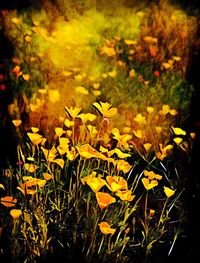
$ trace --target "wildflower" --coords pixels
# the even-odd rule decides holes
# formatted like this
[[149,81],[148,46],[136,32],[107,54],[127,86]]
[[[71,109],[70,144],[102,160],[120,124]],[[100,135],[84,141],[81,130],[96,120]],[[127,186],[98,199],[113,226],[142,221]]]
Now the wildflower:
[[164,192],[167,197],[168,198],[174,195],[174,194],[176,190],[172,190],[171,188],[164,186]]
[[57,163],[62,169],[64,166],[64,160],[59,158],[56,159],[57,153],[57,151],[55,147],[53,147],[49,150],[48,150],[43,147],[41,147],[42,150],[47,161],[50,163],[52,162],[53,163]]
[[147,109],[148,113],[153,113],[154,111],[154,107],[148,106],[147,105]]
[[22,216],[22,211],[19,209],[12,209],[10,212],[10,214],[14,220],[17,220],[20,216],[21,214]]
[[74,121],[70,121],[69,119],[65,119],[64,124],[67,128],[69,128],[73,126],[74,125]]
[[162,131],[162,127],[158,126],[155,127],[157,133],[160,134]]
[[120,190],[127,189],[128,187],[127,182],[123,177],[119,176],[107,176],[106,179],[108,183],[107,186],[112,192],[116,192]]
[[126,45],[136,45],[137,43],[137,41],[135,40],[129,39],[125,39],[124,41]]
[[176,127],[171,127],[175,135],[186,135],[186,132],[180,128]]
[[161,180],[162,178],[162,176],[158,174],[156,174],[152,171],[150,171],[144,170],[144,174],[147,178],[148,177],[149,180],[158,179],[156,180]]
[[132,135],[128,134],[120,134],[119,130],[118,128],[114,128],[112,129],[113,139],[116,139],[118,142],[117,146],[120,147],[129,148],[128,140],[129,142],[132,138]]
[[141,115],[143,114],[138,113],[134,119],[134,121],[135,121],[140,125],[146,125],[146,120],[144,116]]
[[100,153],[89,145],[90,144],[83,144],[85,145],[80,146],[82,147],[76,146],[76,148],[78,151],[81,157],[82,156],[84,158],[89,159],[94,157],[95,158],[99,158],[104,160],[106,159],[104,155]]
[[116,54],[116,52],[114,48],[113,47],[109,47],[105,46],[101,48],[100,47],[100,52],[101,56],[103,54],[105,54],[109,57],[114,57]]
[[16,17],[14,17],[10,20],[15,24],[20,24],[21,22],[21,20]]
[[28,132],[27,134],[29,138],[34,145],[37,145],[41,143],[43,139],[42,135],[36,133],[32,133]]
[[170,144],[165,146],[165,148],[162,143],[159,144],[160,152],[156,153],[157,158],[161,160],[162,160],[166,157],[167,157],[169,151],[173,149],[173,145]]
[[136,74],[135,69],[132,69],[131,71],[130,69],[129,76],[131,78],[135,77]]
[[93,105],[102,115],[105,118],[109,118],[117,114],[117,108],[112,108],[112,105],[107,102],[103,103],[105,102],[98,102],[100,103],[94,102]]
[[16,199],[11,196],[6,196],[1,198],[0,199],[0,203],[5,206],[8,207],[12,207],[16,205],[17,201],[17,199]]
[[179,137],[177,137],[172,140],[178,145],[183,141],[183,139]]
[[88,121],[92,121],[91,122],[95,120],[96,119],[96,115],[89,113],[81,113],[83,114],[79,114],[77,117],[81,119],[84,124]]
[[81,179],[81,181],[83,184],[87,183],[90,187],[92,190],[92,191],[96,193],[97,192],[106,184],[105,180],[101,178],[102,176],[103,175],[98,175],[98,177],[96,177],[96,172],[92,172],[92,173],[85,177]]
[[43,173],[43,176],[46,181],[48,181],[54,178],[54,176],[48,173]]
[[13,123],[15,127],[19,127],[21,125],[22,121],[19,119],[14,119],[16,120],[12,120],[12,124]]
[[100,83],[99,82],[97,83],[93,83],[93,88],[95,89],[99,89],[100,87]]
[[13,73],[18,77],[22,75],[23,74],[21,70],[20,72],[20,66],[16,65],[12,70]]
[[117,167],[117,171],[123,171],[124,173],[128,173],[132,166],[127,162],[123,160],[117,160],[116,163]]
[[150,143],[147,143],[143,144],[143,146],[146,152],[148,152],[152,146],[152,144]]
[[71,107],[65,107],[66,112],[68,113],[71,118],[72,116],[72,119],[75,119],[77,117],[81,110],[81,108],[73,107],[75,108]]
[[30,77],[30,75],[28,74],[22,74],[22,78],[26,81],[29,81]]
[[30,35],[26,35],[24,38],[24,39],[26,43],[30,43],[31,41],[31,36]]
[[110,195],[111,194],[101,192],[97,192],[96,195],[96,197],[99,207],[102,209],[106,207],[112,203],[116,202],[116,199]]
[[147,190],[149,190],[153,188],[158,185],[158,181],[156,180],[150,180],[147,178],[142,178],[142,182],[144,186]]
[[66,132],[62,129],[64,128],[58,127],[56,127],[55,130],[56,135],[59,137],[60,137]]
[[55,103],[59,101],[60,99],[60,94],[58,90],[50,89],[48,90],[48,94],[50,102]]
[[124,191],[118,190],[120,191],[117,191],[116,195],[123,201],[129,201],[130,202],[134,199],[135,195],[132,195],[132,194],[131,190],[122,190]]
[[193,140],[196,136],[196,133],[192,132],[191,131],[190,136]]
[[134,130],[133,132],[136,137],[140,139],[143,137],[143,131],[139,129],[138,130]]
[[154,209],[150,209],[149,215],[151,216],[149,217],[154,217],[155,213],[155,210]]
[[31,173],[32,173],[36,171],[37,168],[38,170],[38,166],[34,164],[30,163],[32,164],[25,163],[24,166],[25,170]]
[[131,154],[126,153],[122,152],[119,148],[116,148],[108,152],[109,157],[113,155],[113,154],[117,154],[118,157],[122,159],[129,157],[131,157]]
[[88,95],[89,94],[87,89],[85,87],[81,86],[77,87],[75,89],[76,93],[77,92],[84,95]]
[[102,222],[98,224],[99,227],[101,232],[104,234],[109,234],[113,235],[115,233],[116,229],[110,227],[110,225],[106,222]]
[[162,106],[162,110],[160,110],[160,114],[165,115],[169,113],[169,114],[173,116],[177,115],[177,111],[174,109],[170,109],[169,105],[165,104]]
[[97,97],[100,95],[101,95],[101,91],[97,90],[94,90],[93,93],[94,96]]
[[61,138],[60,136],[59,140],[59,144],[57,148],[58,152],[62,155],[66,153],[67,153],[68,149],[69,151],[69,146],[70,140],[67,138]]

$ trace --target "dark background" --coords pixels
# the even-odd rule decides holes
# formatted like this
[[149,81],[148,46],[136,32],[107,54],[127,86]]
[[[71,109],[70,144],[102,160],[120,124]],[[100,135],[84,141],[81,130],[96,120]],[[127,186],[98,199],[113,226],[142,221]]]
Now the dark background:
[[[192,263],[195,262],[200,262],[200,221],[198,216],[200,205],[200,176],[199,172],[200,162],[200,85],[200,55],[198,47],[192,54],[190,61],[190,65],[187,77],[188,82],[192,84],[194,88],[193,96],[189,114],[190,116],[187,124],[190,130],[194,130],[197,134],[189,163],[189,165],[184,169],[187,169],[188,178],[185,183],[184,204],[186,210],[187,216],[184,233],[177,241],[170,257],[160,262],[175,262],[188,261]],[[12,150],[16,145],[16,141],[12,134],[12,128],[9,123],[7,108],[7,104],[12,101],[12,91],[8,89],[9,90],[0,94],[0,168],[2,173],[4,167],[5,169],[9,160],[12,164],[16,162],[16,154]],[[17,9],[19,12],[25,9],[33,8],[40,8],[43,1],[37,0],[0,0],[0,10],[8,9],[6,10]],[[12,44],[8,41],[4,35],[3,28],[0,27],[0,65],[7,58],[11,58],[13,49]],[[170,3],[179,4],[187,13],[199,16],[200,13],[199,0],[171,0]],[[145,0],[141,1],[147,5],[153,2],[159,2],[157,1],[152,1]],[[1,65],[0,69],[0,74],[4,73],[4,69]],[[199,23],[198,36],[200,40],[200,25]],[[129,4],[131,0],[124,0],[125,4]],[[9,87],[9,78],[5,84]],[[137,1],[131,1],[134,2],[139,2]]]

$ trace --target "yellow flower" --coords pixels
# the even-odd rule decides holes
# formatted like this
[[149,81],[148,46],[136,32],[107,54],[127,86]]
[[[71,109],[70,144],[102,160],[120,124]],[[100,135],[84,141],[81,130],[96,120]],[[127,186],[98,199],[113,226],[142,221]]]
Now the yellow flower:
[[107,176],[106,179],[108,183],[107,186],[112,192],[116,192],[120,190],[127,189],[128,187],[127,182],[123,177],[119,176]]
[[112,130],[113,138],[117,140],[118,141],[118,145],[116,146],[121,147],[129,148],[127,147],[129,147],[128,142],[129,141],[132,139],[132,135],[128,134],[120,134],[119,129],[117,128],[113,128]]
[[130,202],[134,199],[135,195],[132,195],[132,194],[131,190],[124,190],[122,191],[117,191],[116,195],[123,201],[129,201]]
[[162,176],[158,174],[156,174],[152,171],[150,171],[144,170],[144,175],[148,177],[149,180],[158,179],[156,180],[161,180],[162,178]]
[[64,124],[67,128],[69,128],[74,125],[74,121],[70,121],[69,119],[65,119]]
[[102,222],[98,224],[99,227],[101,232],[104,234],[109,234],[113,235],[115,233],[116,229],[111,228],[109,224],[106,222]]
[[65,107],[65,109],[71,118],[72,116],[72,119],[75,119],[77,117],[81,110],[81,108],[73,107],[75,108],[71,107]]
[[130,69],[129,76],[131,78],[135,77],[136,73],[135,69],[132,69],[131,71]]
[[21,22],[21,20],[16,17],[14,17],[10,20],[15,24],[20,24]]
[[183,141],[183,139],[179,137],[177,137],[172,140],[178,145]]
[[55,130],[55,132],[58,137],[62,136],[65,132],[63,129],[64,128],[58,127],[56,127]]
[[154,217],[155,213],[155,210],[154,209],[150,209],[149,215],[151,216],[149,217]]
[[136,45],[137,43],[137,41],[132,39],[125,39],[124,41],[126,45]]
[[12,120],[12,124],[13,123],[15,127],[19,127],[21,125],[22,121],[19,119],[15,119],[17,120]]
[[50,89],[48,91],[49,100],[53,103],[55,103],[59,101],[60,99],[60,94],[58,90]]
[[52,175],[47,173],[43,173],[43,176],[46,181],[53,179],[55,177]]
[[1,198],[0,199],[0,203],[5,206],[8,207],[12,207],[16,205],[17,201],[17,199],[16,199],[11,196],[6,196]]
[[32,133],[28,132],[27,134],[29,138],[34,145],[37,145],[41,143],[43,139],[42,135],[36,133]]
[[97,192],[106,184],[105,180],[101,178],[102,176],[103,175],[98,175],[98,177],[96,177],[96,172],[93,172],[87,176],[83,178],[81,178],[81,182],[84,184],[87,183],[90,187],[92,190],[92,191],[96,193]]
[[167,197],[168,198],[174,195],[174,194],[176,190],[172,190],[171,188],[164,186],[164,191]]
[[95,158],[99,158],[104,160],[107,158],[102,154],[100,153],[89,145],[90,144],[85,144],[81,146],[79,147],[80,146],[76,146],[76,148],[78,151],[81,157],[82,156],[84,158],[89,159],[94,157]]
[[139,129],[138,130],[134,130],[133,132],[136,137],[140,139],[143,137],[143,131]]
[[38,166],[34,164],[30,163],[32,164],[25,163],[24,166],[25,170],[31,173],[33,173],[37,170],[35,169],[38,169]]
[[158,181],[156,180],[151,180],[151,181],[147,178],[142,178],[142,182],[144,186],[147,190],[149,190],[153,188],[158,185]]
[[100,54],[105,54],[109,57],[112,57],[116,55],[116,53],[115,49],[111,47],[104,46],[100,48]]
[[23,194],[24,195],[33,195],[38,191],[35,189],[29,189],[26,183],[20,183],[18,188],[17,186],[17,189],[21,191]]
[[148,113],[153,113],[154,111],[154,107],[148,106],[147,105],[147,109]]
[[152,144],[150,143],[147,143],[143,144],[143,146],[146,152],[148,152],[152,146]]
[[21,214],[22,216],[22,211],[19,209],[13,209],[10,211],[10,215],[14,218],[13,219],[17,220],[20,216]]
[[84,124],[88,121],[92,121],[91,122],[95,120],[96,119],[96,115],[89,113],[84,114],[86,113],[81,113],[83,114],[79,114],[77,117],[81,119]]
[[67,153],[68,149],[69,151],[69,146],[70,140],[67,138],[63,138],[65,137],[61,138],[60,136],[59,140],[59,144],[57,148],[58,152],[62,155],[66,153]]
[[146,123],[146,119],[142,114],[138,113],[134,119],[134,121],[135,121],[140,125],[145,125]]
[[94,102],[93,105],[103,116],[105,118],[109,118],[117,114],[117,108],[112,108],[112,105],[107,102],[103,103],[105,102],[98,102],[100,103]]
[[75,88],[76,92],[77,92],[84,95],[88,95],[89,94],[87,89],[85,87],[81,86]]
[[64,166],[64,160],[59,158],[55,159],[57,155],[57,151],[55,147],[53,147],[49,150],[48,150],[43,147],[41,147],[42,150],[47,161],[50,162],[57,163],[62,169]]
[[30,75],[28,74],[22,74],[22,76],[25,81],[29,81],[30,79]]
[[117,154],[118,157],[122,159],[129,157],[131,157],[131,154],[126,153],[122,152],[119,148],[116,148],[108,152],[108,155],[109,157],[113,155],[113,154]]
[[127,162],[123,160],[118,160],[116,161],[117,167],[117,171],[123,171],[124,173],[128,173],[132,166]]
[[110,195],[111,194],[101,192],[97,192],[96,195],[96,197],[99,207],[102,209],[106,207],[112,203],[116,202],[116,199]]
[[165,146],[164,148],[162,143],[159,144],[160,150],[160,152],[156,153],[157,158],[161,160],[162,160],[167,156],[169,151],[173,149],[173,145],[170,144]]
[[37,133],[39,130],[39,128],[35,127],[31,127],[31,129],[33,133]]
[[175,135],[186,135],[186,132],[180,128],[176,127],[171,127]]
[[169,114],[168,113],[173,116],[177,115],[177,111],[175,109],[171,109],[169,105],[166,104],[162,106],[162,111],[161,109],[160,114],[165,115]]

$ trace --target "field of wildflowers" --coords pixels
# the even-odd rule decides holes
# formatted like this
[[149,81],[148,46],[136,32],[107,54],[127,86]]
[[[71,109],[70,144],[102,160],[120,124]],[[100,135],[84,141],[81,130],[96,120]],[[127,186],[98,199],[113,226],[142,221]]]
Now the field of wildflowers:
[[[159,250],[164,251],[164,257],[170,256],[183,230],[185,209],[182,197],[186,175],[184,168],[189,161],[196,135],[195,131],[187,127],[190,105],[194,87],[187,82],[190,57],[198,42],[197,37],[198,18],[187,14],[179,7],[162,0],[148,6],[131,4],[126,1],[111,2],[60,0],[55,1],[44,1],[25,11],[1,9],[1,30],[12,45],[12,55],[4,60],[0,66],[0,90],[2,102],[7,97],[6,114],[1,114],[0,129],[9,123],[16,146],[13,150],[15,155],[14,163],[9,160],[2,167],[0,181],[0,256],[4,259],[13,262],[45,262],[53,258],[59,262],[79,260],[76,262],[162,262],[160,257],[155,258]],[[8,142],[7,147],[13,147]]]

